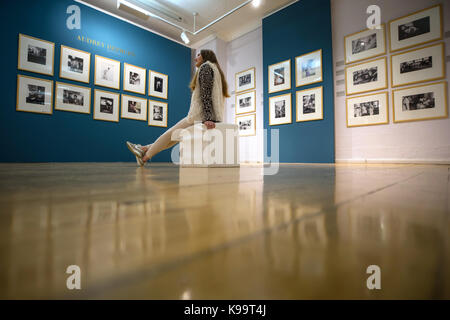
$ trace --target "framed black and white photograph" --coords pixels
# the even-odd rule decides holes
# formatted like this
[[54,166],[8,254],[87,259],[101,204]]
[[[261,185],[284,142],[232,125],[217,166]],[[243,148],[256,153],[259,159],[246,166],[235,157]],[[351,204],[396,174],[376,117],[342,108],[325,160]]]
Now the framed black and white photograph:
[[393,20],[389,22],[390,40],[390,50],[391,52],[400,50],[437,40],[443,38],[442,4],[441,6],[440,4],[435,6],[421,10],[400,18]]
[[292,123],[292,113],[291,94],[285,94],[269,98],[269,125],[278,125]]
[[126,63],[124,63],[123,89],[123,90],[144,95],[145,95],[146,85],[146,69],[139,67]]
[[123,118],[136,120],[147,121],[147,99],[122,94],[121,99],[121,117]]
[[120,88],[120,78],[121,62],[108,58],[97,55],[95,57],[95,85],[100,86],[111,88],[119,90]]
[[247,136],[255,136],[256,134],[256,117],[255,113],[251,114],[245,115],[240,115],[235,117],[235,122],[238,126],[239,137],[240,136],[242,137]]
[[268,68],[269,93],[272,93],[291,89],[291,74],[290,59],[282,62],[271,65]]
[[300,122],[318,120],[323,120],[323,87],[321,86],[305,90],[301,90],[296,92],[296,122]]
[[392,87],[395,87],[422,82],[441,79],[445,77],[445,62],[444,43],[438,43],[440,44],[433,45],[396,54],[391,56],[391,83]]
[[148,125],[151,126],[167,127],[168,119],[167,120],[168,114],[168,105],[167,103],[151,100],[149,100],[148,109]]
[[447,97],[447,82],[444,81],[436,83],[405,88],[401,89],[393,90],[393,106],[394,122],[401,122],[425,120],[443,118],[447,118],[448,114]]
[[56,82],[55,99],[55,110],[65,111],[88,114],[90,113],[91,89],[87,87],[84,87],[60,82]]
[[382,93],[357,96],[346,99],[346,107],[347,127],[353,127],[374,125],[387,124],[389,123],[389,118],[388,111],[389,107],[388,102],[388,92],[382,92]]
[[387,60],[385,56],[384,58],[349,66],[345,68],[346,88],[346,95],[349,95],[377,90],[386,89],[388,85],[387,74]]
[[322,75],[322,49],[296,57],[295,59],[296,71],[296,87],[302,86],[306,85],[320,82],[323,80]]
[[386,54],[385,28],[385,24],[381,24],[379,29],[368,29],[361,31],[348,35],[344,38],[345,60],[345,64],[352,63]]
[[120,98],[119,94],[112,92],[96,89],[94,96],[94,119],[97,120],[107,121],[114,122],[119,122],[119,110]]
[[52,114],[53,100],[53,81],[36,78],[22,75],[18,75],[17,82],[17,93],[16,110],[18,111],[47,114]]
[[90,60],[91,54],[87,52],[61,45],[60,73],[60,78],[63,78],[86,83],[90,83]]
[[255,112],[256,110],[256,93],[254,89],[253,91],[247,92],[240,94],[236,95],[236,114],[241,114]]
[[255,68],[253,67],[251,68],[246,70],[235,74],[235,92],[237,93],[255,89]]
[[158,98],[167,99],[168,95],[168,76],[164,74],[149,70],[149,96],[158,97]]
[[41,74],[54,76],[54,43],[29,36],[23,34],[19,34],[18,63],[18,69]]

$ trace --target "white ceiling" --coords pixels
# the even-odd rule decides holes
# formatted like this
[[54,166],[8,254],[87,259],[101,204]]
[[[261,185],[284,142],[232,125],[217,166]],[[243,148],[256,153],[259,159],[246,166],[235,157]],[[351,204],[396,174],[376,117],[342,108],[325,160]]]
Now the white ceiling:
[[[296,1],[290,0],[261,0],[260,6],[256,9],[251,3],[240,9],[203,31],[194,36],[188,33],[188,36],[191,41],[189,46],[194,48],[201,43],[214,36],[226,41],[230,41],[256,28],[261,25],[262,18]],[[144,5],[153,3],[175,13],[182,18],[181,22],[167,17],[153,10],[149,10],[186,29],[193,31],[193,23],[194,21],[193,12],[198,12],[196,31],[219,17],[245,2],[245,0],[128,0],[136,4],[140,3]],[[151,30],[177,42],[182,43],[180,36],[181,30],[169,24],[154,18],[150,18],[144,20],[117,9],[117,0],[75,0],[78,2],[87,4],[95,8],[130,21],[147,29]]]

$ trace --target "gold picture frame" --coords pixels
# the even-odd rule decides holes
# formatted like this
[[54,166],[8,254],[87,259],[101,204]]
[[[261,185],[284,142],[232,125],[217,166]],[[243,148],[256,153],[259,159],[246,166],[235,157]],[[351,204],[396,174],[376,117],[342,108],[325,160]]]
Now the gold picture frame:
[[[99,55],[95,55],[95,66],[94,83],[96,86],[100,86],[113,89],[120,90],[120,83],[121,65],[120,61],[105,57]],[[97,71],[99,67],[103,67],[100,64],[100,60],[104,60],[104,62],[110,62],[114,68],[113,72],[106,72],[109,70],[100,70],[101,73],[103,71],[104,75],[100,78],[98,77],[98,73]],[[107,77],[107,79],[104,78]]]
[[[378,125],[389,124],[389,101],[388,92],[385,91],[385,92],[365,94],[365,95],[354,96],[346,98],[346,122],[347,128],[356,127],[369,126]],[[371,97],[376,100],[375,96],[380,96],[378,97],[384,96],[384,108],[386,119],[381,119],[381,121],[376,122],[374,119],[372,123],[365,123],[349,124],[349,102],[352,100],[357,100],[362,98]],[[383,117],[379,117],[377,118],[381,118]],[[377,114],[380,114],[380,110],[379,113]],[[370,119],[365,119],[368,120]]]
[[[165,127],[169,126],[168,125],[168,103],[155,100],[150,100],[149,98],[148,105],[148,126]],[[158,122],[153,122],[156,121],[160,121],[153,118],[153,114],[154,110],[150,108],[155,104],[157,104],[164,105],[163,110],[163,124],[158,124]]]
[[[254,112],[256,112],[256,90],[252,90],[252,91],[243,92],[235,95],[235,108],[236,112],[235,113],[236,115],[241,114],[246,114]],[[251,110],[250,111],[242,112],[238,112],[239,106],[239,99],[241,96],[245,96],[247,95],[251,95],[252,97],[253,106]]]
[[[56,81],[55,92],[55,104],[54,109],[60,111],[71,112],[83,114],[90,114],[91,112],[91,88],[72,84],[71,83],[67,83]],[[65,85],[71,87],[76,87],[88,91],[88,95],[89,101],[87,104],[88,108],[88,111],[86,112],[73,110],[69,110],[69,108],[64,108],[58,107],[58,89],[61,85]]]
[[[123,83],[123,90],[125,91],[143,95],[147,94],[146,93],[146,89],[147,85],[146,80],[147,82],[147,72],[146,68],[139,67],[131,64],[127,63],[124,62]],[[131,84],[125,80],[129,80],[126,73],[128,69],[129,68],[133,68],[137,69],[142,72],[139,74],[144,76],[143,77],[143,83],[141,87],[142,87],[140,91],[130,88]]]
[[[268,84],[269,94],[283,91],[290,90],[291,88],[291,61],[292,60],[288,59],[268,66]],[[278,65],[279,66],[284,69],[283,72],[286,71],[282,76],[283,76],[283,87],[280,83],[280,87],[276,88],[274,83],[276,78],[275,75],[277,69],[275,69]],[[278,78],[280,78],[280,75],[278,75]]]
[[[443,27],[443,15],[442,4],[439,4],[432,6],[409,14],[392,20],[388,22],[389,34],[389,46],[390,52],[394,52],[414,47],[420,45],[443,39],[444,30]],[[411,44],[407,44],[403,46],[400,46],[394,49],[392,48],[393,42],[394,44],[393,37],[392,25],[400,20],[405,19],[411,17],[415,15],[419,15],[424,12],[431,11],[439,7],[439,14],[440,18],[439,19],[440,27],[434,32],[439,31],[439,35],[433,37],[429,39],[422,41],[412,42]],[[430,31],[431,33],[431,26]]]
[[[308,85],[318,83],[323,81],[323,62],[322,49],[320,49],[300,55],[295,58],[295,84],[296,82],[295,88]],[[315,78],[319,78],[314,80],[303,82],[299,84],[299,73],[298,64],[300,59],[306,56],[311,55],[317,54],[317,52],[320,56],[320,76],[313,77]],[[312,78],[311,75],[310,78]]]
[[[307,89],[302,90],[298,90],[296,93],[296,122],[305,122],[310,121],[323,120],[324,118],[323,101],[323,86],[318,86],[320,87],[315,87]],[[317,115],[314,117],[312,113],[311,116],[305,116],[303,112],[299,114],[299,97],[302,93],[306,93],[304,92],[310,92],[318,95],[320,97],[315,97],[315,109],[321,110],[320,111],[320,113],[316,112],[313,113]],[[304,118],[305,119],[299,120],[299,115],[302,114]],[[319,108],[316,104],[320,104]],[[319,95],[318,90],[320,90],[320,94]]]
[[[256,114],[254,113],[250,113],[252,114],[247,114],[239,115],[235,117],[235,124],[238,125],[238,130],[240,138],[241,137],[256,136]],[[240,129],[239,124],[239,119],[243,119],[244,118],[249,118],[251,119],[251,123],[253,123],[253,128],[250,133],[246,134],[242,134],[241,132],[244,131]]]
[[[287,124],[291,124],[292,122],[292,97],[291,93],[286,93],[288,94],[277,95],[279,96],[274,96],[269,98],[269,124],[270,126]],[[276,118],[276,102],[283,101],[284,99],[282,98],[286,98],[287,103],[284,104],[284,112],[286,120],[287,121],[274,122],[272,118]],[[274,117],[271,116],[274,115]],[[278,101],[275,100],[280,100]],[[288,106],[285,105],[287,104]]]
[[[63,45],[61,45],[60,48],[60,64],[59,77],[63,79],[66,79],[80,82],[85,83],[90,83],[90,68],[91,54],[92,53],[81,50]],[[85,75],[86,80],[80,79],[83,77],[77,77],[76,75],[70,76],[67,74],[63,74],[63,54],[65,50],[70,50],[74,51],[79,52],[84,55],[88,56],[88,61],[87,63],[83,63],[83,66],[87,66],[87,75]]]
[[[19,32],[18,47],[18,69],[44,75],[54,76],[54,65],[55,43],[23,34]],[[23,49],[25,50],[22,46],[25,41],[35,44],[37,44],[48,47],[46,48],[37,47],[40,49],[46,49],[46,56],[44,57],[45,63],[44,65],[40,60],[40,62],[30,61],[30,59],[34,59],[38,60],[43,58],[34,55],[33,52],[29,52],[30,47],[27,51],[22,51]],[[51,47],[50,63],[46,63],[47,53],[47,49],[50,49]],[[51,72],[44,72],[45,68],[41,66],[51,67]]]
[[[391,55],[390,58],[391,71],[390,73],[391,87],[394,88],[414,84],[430,81],[439,80],[445,78],[445,70],[446,66],[445,61],[445,53],[444,44],[442,41],[441,43],[433,44],[423,47],[406,51],[399,53]],[[424,51],[426,49],[435,47],[442,47],[436,51],[441,55],[440,61],[436,59],[432,59],[434,65],[437,62],[441,64],[440,70],[436,70],[441,74],[435,74],[430,76],[430,69],[425,69],[426,72],[423,72],[426,76],[421,79],[417,80],[417,76],[418,75],[413,76],[416,78],[412,81],[399,83],[400,84],[394,84],[394,74],[396,75],[394,68],[394,57],[398,57],[404,55],[416,52]]]
[[[235,74],[235,93],[242,93],[247,91],[254,90],[256,87],[256,69],[255,67],[251,67],[251,68],[241,71]],[[250,73],[251,74],[251,78],[250,85],[244,85],[244,89],[238,89],[243,86],[238,85],[239,79],[242,76],[246,74],[246,73]]]
[[[372,59],[386,54],[387,51],[386,46],[386,25],[381,23],[381,29],[366,29],[344,36],[344,44],[345,64],[349,64],[359,62],[365,60]],[[355,54],[352,51],[352,55],[349,55],[349,49],[352,50],[352,47],[348,48],[347,40],[350,38],[365,33],[374,34],[378,34],[382,33],[382,46],[380,46],[381,50],[374,50],[374,53],[368,55],[364,55],[360,58],[350,59],[349,57],[358,54],[362,52]],[[376,45],[378,46],[379,41]],[[371,50],[373,49],[368,49]]]
[[[429,83],[411,87],[407,87],[398,89],[392,91],[392,96],[393,118],[394,123],[418,121],[440,119],[448,117],[448,112],[447,81],[441,81],[434,83]],[[420,88],[430,88],[434,87],[436,90],[438,87],[439,85],[442,92],[440,95],[436,96],[433,95],[433,107],[428,110],[435,109],[436,104],[436,98],[439,98],[438,104],[439,102],[443,103],[441,110],[441,115],[427,116],[420,116],[424,114],[420,111],[425,111],[428,109],[410,109],[410,110],[419,111],[422,113],[415,116],[408,119],[399,119],[398,115],[400,110],[396,102],[400,103],[400,99],[398,97],[402,98],[401,112],[408,110],[403,110],[403,100],[404,96],[396,96],[396,94],[402,91],[406,92],[407,91],[415,89],[420,92],[425,90],[420,90]],[[414,96],[418,96],[417,92]],[[396,108],[398,109],[396,113]]]
[[[17,77],[17,82],[16,105],[16,111],[34,113],[42,114],[46,114],[50,115],[53,114],[53,93],[54,89],[52,80],[43,79],[24,75],[18,74]],[[50,95],[50,99],[49,103],[45,104],[45,93],[43,94],[44,98],[43,103],[39,103],[37,104],[42,105],[45,107],[40,107],[40,110],[35,108],[39,106],[27,106],[27,104],[36,104],[29,101],[30,97],[24,97],[20,94],[25,92],[25,88],[21,85],[22,78],[25,82],[30,79],[34,81],[47,83],[47,85],[50,85],[49,89]],[[46,109],[50,109],[47,112]]]
[[[381,57],[383,58],[379,58],[372,60],[366,61],[361,63],[355,64],[350,65],[345,68],[345,77],[346,91],[346,95],[350,95],[366,93],[367,92],[383,90],[388,88],[388,74],[387,61],[387,57]],[[384,85],[381,81],[381,85],[377,87],[370,88],[370,87],[366,90],[364,90],[349,92],[349,80],[347,74],[348,74],[348,70],[357,67],[365,65],[369,65],[376,62],[381,62],[379,61],[384,61],[383,67],[384,75],[383,79],[384,81]],[[379,74],[378,69],[377,71],[377,79]],[[381,74],[380,77],[382,76]],[[353,87],[353,82],[352,84]],[[353,81],[353,77],[352,80]]]
[[[120,104],[120,94],[114,92],[97,89],[95,89],[94,92],[94,107],[93,116],[94,120],[104,121],[111,122],[119,122]],[[98,105],[97,102],[97,98],[100,93],[102,93],[105,95],[113,96],[113,98],[106,98],[109,99],[116,99],[117,103],[117,108],[114,108],[114,103],[113,106],[113,112],[111,117],[105,116],[102,118],[99,117],[99,113],[103,113],[101,111],[101,102],[100,100]],[[115,114],[114,110],[118,110]]]
[[[125,94],[121,94],[121,104],[120,102],[121,108],[120,117],[126,119],[142,121],[147,121],[148,111],[148,100],[145,98],[138,97]],[[146,115],[145,116],[137,117],[138,116],[133,117],[133,115],[129,113],[128,109],[125,113],[124,108],[124,100],[133,100],[131,99],[141,100],[141,102],[145,101],[145,105],[141,107],[142,115]]]
[[[169,79],[168,81],[169,76],[165,74],[151,70],[149,70],[148,89],[148,96],[155,97],[163,99],[168,99],[168,85]],[[163,81],[162,85],[161,92],[158,92],[155,88],[156,85],[155,80],[155,76],[160,76],[157,78],[159,78]]]

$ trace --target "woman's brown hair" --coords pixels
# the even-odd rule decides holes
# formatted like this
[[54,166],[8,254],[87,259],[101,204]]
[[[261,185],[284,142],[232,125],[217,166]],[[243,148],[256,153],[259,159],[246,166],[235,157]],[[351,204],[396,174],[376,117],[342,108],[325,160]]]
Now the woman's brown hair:
[[[210,62],[216,64],[217,67],[220,73],[222,85],[222,92],[224,97],[231,97],[228,93],[228,85],[223,72],[218,62],[217,58],[215,54],[212,50],[202,49],[200,53],[203,59],[203,62],[209,61]],[[190,84],[190,89],[191,87],[192,91],[195,89],[198,75],[198,71],[197,71]]]

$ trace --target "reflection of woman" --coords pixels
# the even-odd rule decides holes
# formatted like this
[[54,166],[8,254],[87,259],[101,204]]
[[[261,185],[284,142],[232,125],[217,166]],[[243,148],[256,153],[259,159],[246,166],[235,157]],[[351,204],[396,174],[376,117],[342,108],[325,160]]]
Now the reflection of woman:
[[227,83],[214,52],[210,50],[201,50],[195,60],[196,66],[198,69],[190,84],[192,91],[191,103],[188,115],[164,133],[152,144],[142,146],[127,142],[127,146],[131,152],[135,155],[138,163],[142,166],[155,155],[163,150],[173,147],[179,141],[172,141],[171,136],[175,129],[183,129],[193,125],[196,122],[201,122],[209,129],[215,128],[215,122],[223,122],[224,98],[229,96]]

